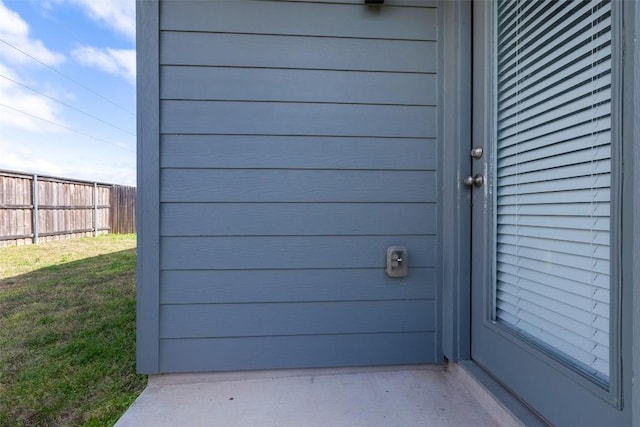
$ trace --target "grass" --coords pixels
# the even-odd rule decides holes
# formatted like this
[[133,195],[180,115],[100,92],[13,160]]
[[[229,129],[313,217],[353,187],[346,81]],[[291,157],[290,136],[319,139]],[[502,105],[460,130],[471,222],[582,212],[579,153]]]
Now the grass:
[[112,426],[146,385],[146,377],[135,373],[135,235],[109,235],[92,238],[64,240],[28,246],[0,248],[0,426]]

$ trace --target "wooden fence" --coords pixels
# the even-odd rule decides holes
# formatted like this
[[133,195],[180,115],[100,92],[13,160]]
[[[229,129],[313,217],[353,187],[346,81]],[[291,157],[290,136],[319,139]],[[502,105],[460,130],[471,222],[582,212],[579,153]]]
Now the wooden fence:
[[110,193],[110,229],[110,233],[117,234],[134,233],[136,230],[135,218],[136,200],[136,187],[112,186]]
[[4,171],[0,171],[0,246],[20,245],[80,236],[95,236],[108,233],[135,233],[135,206],[136,188],[115,185]]

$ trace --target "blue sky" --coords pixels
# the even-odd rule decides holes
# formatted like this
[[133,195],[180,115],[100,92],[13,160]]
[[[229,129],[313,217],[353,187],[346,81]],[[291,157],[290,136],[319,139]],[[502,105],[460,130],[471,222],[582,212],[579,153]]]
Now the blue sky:
[[136,143],[135,94],[135,0],[0,0],[0,169],[127,185],[135,185],[135,147]]

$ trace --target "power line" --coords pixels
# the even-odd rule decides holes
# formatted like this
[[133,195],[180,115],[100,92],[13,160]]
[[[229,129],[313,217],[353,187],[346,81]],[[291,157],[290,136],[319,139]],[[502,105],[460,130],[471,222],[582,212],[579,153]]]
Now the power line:
[[14,83],[29,90],[54,101],[69,108],[81,113],[87,116],[103,123],[128,134],[135,137],[135,134],[125,129],[104,120],[100,118],[64,102],[26,85],[10,78],[0,74],[0,78],[1,77]]
[[48,123],[53,125],[87,137],[106,144],[111,145],[134,153],[134,150],[128,148],[103,139],[83,132],[66,126],[38,116],[32,114],[16,108],[0,103],[0,107],[1,106],[14,111]]
[[30,58],[53,71],[68,80],[72,82],[97,96],[113,105],[131,115],[135,117],[135,114],[129,110],[115,102],[109,99],[87,86],[64,74],[60,71],[54,67],[42,61],[12,44],[0,38],[0,42],[1,42],[20,52]]

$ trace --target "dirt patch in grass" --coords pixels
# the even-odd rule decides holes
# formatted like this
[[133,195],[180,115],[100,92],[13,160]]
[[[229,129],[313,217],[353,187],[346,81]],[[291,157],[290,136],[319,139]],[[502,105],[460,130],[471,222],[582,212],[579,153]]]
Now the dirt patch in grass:
[[32,246],[0,248],[0,426],[75,426],[112,426],[146,385],[146,377],[135,374],[135,235],[116,235],[51,242]]

